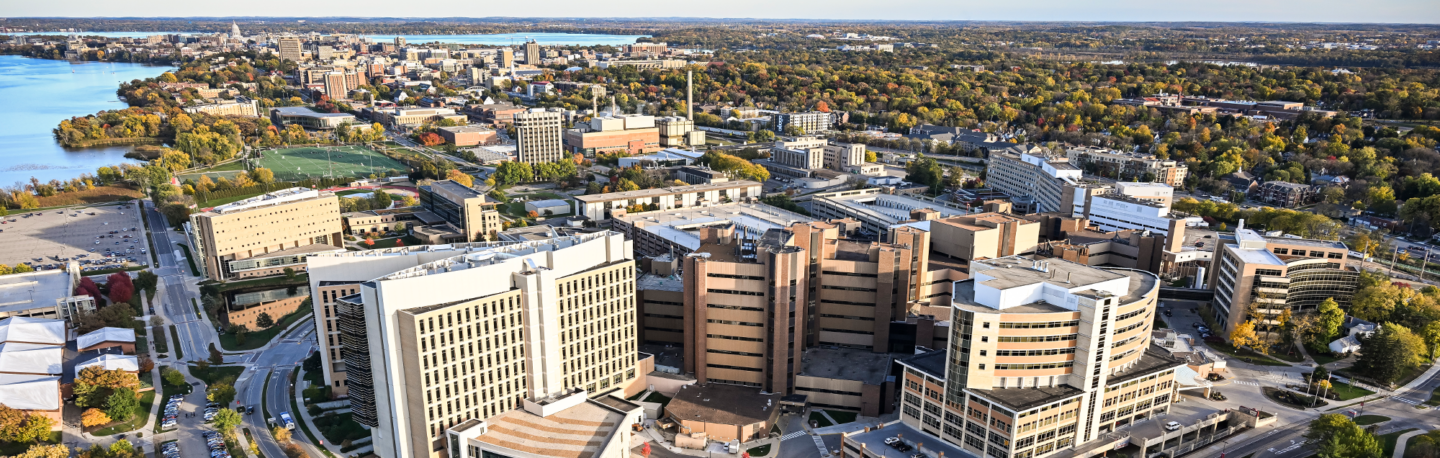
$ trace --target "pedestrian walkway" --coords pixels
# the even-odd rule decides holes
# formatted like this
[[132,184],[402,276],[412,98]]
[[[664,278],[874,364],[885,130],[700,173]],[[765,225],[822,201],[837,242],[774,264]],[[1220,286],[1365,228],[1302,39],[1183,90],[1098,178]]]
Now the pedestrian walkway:
[[829,451],[824,443],[823,439],[818,435],[812,435],[811,438],[820,452],[821,458],[827,458],[831,456]]
[[785,434],[778,439],[782,442],[788,440],[807,434],[807,432],[803,430],[798,430]]
[[[294,383],[291,395],[294,397],[294,401],[297,406],[305,406],[303,391],[309,386],[309,382],[304,379],[304,371],[303,365],[296,369]],[[301,409],[299,412],[295,412],[296,416],[300,417],[310,431],[318,432],[321,431],[313,422],[312,418],[305,409]],[[327,443],[321,438],[316,438],[329,453],[339,456],[345,456],[338,445]]]
[[1404,458],[1408,440],[1414,436],[1422,434],[1426,431],[1420,430],[1416,430],[1401,435],[1397,439],[1392,458]]

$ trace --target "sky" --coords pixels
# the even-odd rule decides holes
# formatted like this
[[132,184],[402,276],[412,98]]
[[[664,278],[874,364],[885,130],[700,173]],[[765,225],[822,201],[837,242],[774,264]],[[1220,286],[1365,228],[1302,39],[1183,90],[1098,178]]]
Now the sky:
[[482,2],[474,0],[433,0],[404,7],[390,0],[304,1],[282,0],[249,0],[241,2],[181,0],[152,0],[136,2],[109,0],[70,0],[59,2],[0,0],[4,17],[185,17],[252,16],[316,17],[326,16],[453,17],[659,17],[892,20],[1106,21],[1161,21],[1406,23],[1440,24],[1440,0],[1034,0],[722,0],[544,0],[540,2]]

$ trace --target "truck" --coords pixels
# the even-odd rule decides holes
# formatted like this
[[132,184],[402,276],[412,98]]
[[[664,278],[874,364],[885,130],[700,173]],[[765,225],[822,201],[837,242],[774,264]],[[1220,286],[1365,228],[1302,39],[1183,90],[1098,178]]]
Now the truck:
[[281,412],[280,415],[280,422],[286,429],[293,430],[295,429],[295,424],[291,416],[288,412]]

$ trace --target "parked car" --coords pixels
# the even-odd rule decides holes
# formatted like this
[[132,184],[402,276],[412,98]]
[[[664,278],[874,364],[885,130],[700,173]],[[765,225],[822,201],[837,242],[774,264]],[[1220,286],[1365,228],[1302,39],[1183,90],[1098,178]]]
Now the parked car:
[[1175,421],[1171,421],[1165,424],[1165,429],[1168,431],[1173,431],[1177,430],[1181,428],[1181,424]]

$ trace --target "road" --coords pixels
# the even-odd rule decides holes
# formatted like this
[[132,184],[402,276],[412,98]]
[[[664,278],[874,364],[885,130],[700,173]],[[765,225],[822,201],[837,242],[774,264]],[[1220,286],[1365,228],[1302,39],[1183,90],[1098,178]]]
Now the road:
[[[285,456],[282,448],[269,433],[268,419],[277,418],[281,412],[290,412],[290,394],[289,376],[315,348],[313,337],[314,327],[302,324],[279,336],[272,346],[262,352],[249,354],[246,361],[249,367],[245,373],[237,382],[239,393],[239,403],[244,406],[258,408],[258,412],[245,414],[243,427],[249,428],[257,439],[262,452],[268,457],[280,457]],[[293,432],[292,440],[308,444],[308,440],[298,428]],[[321,456],[319,450],[307,447],[313,458]],[[296,421],[301,421],[295,412],[291,412]]]
[[187,283],[192,278],[188,274],[188,264],[183,254],[177,254],[177,247],[172,243],[176,234],[170,229],[163,215],[158,212],[149,201],[144,201],[145,217],[149,219],[149,223],[157,255],[161,266],[156,272],[165,286],[165,293],[161,301],[164,309],[164,314],[175,327],[180,341],[172,344],[183,350],[183,360],[190,361],[203,360],[209,356],[208,342],[216,341],[218,336],[209,322],[197,313],[196,306],[199,302],[198,294],[190,290]]
[[387,131],[385,135],[392,141],[416,151],[428,155],[431,159],[440,158],[448,161],[454,164],[458,167],[475,168],[480,166],[454,156],[416,144],[406,136],[398,133]]

